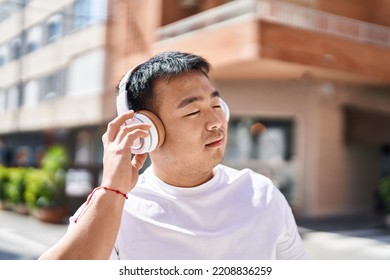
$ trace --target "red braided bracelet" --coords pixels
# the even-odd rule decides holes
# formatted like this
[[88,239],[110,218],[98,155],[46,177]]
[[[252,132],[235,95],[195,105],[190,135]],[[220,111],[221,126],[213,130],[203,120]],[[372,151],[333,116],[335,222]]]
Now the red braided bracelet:
[[89,205],[90,201],[91,201],[94,194],[97,190],[102,189],[106,190],[107,191],[111,191],[121,195],[126,199],[128,199],[128,196],[124,193],[118,190],[109,187],[101,186],[103,187],[98,187],[94,189],[88,197],[87,200],[84,205],[79,214],[75,219],[74,221],[76,224],[79,219],[84,213]]
[[108,191],[112,191],[123,196],[125,199],[128,199],[128,196],[124,193],[118,190],[108,187],[102,186],[103,187],[98,187],[97,189],[101,188],[106,190]]

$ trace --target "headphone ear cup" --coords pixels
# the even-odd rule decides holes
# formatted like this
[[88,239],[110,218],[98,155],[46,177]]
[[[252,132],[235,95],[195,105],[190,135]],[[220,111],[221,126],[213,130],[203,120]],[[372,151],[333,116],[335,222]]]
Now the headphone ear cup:
[[228,105],[224,102],[222,98],[220,98],[220,104],[221,108],[223,111],[225,115],[227,122],[229,122],[230,116],[230,111]]
[[151,152],[162,145],[165,139],[165,129],[160,119],[153,113],[146,110],[142,110],[135,113],[134,118],[138,123],[147,123],[151,125],[148,137],[140,139],[140,143],[137,147],[132,147],[132,154],[140,154],[147,153]]

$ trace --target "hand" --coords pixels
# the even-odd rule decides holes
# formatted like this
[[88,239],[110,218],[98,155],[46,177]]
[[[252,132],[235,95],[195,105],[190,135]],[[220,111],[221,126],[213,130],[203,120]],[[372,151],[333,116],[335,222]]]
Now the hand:
[[147,157],[147,154],[136,154],[131,160],[131,148],[134,142],[138,138],[143,138],[149,136],[148,129],[150,128],[150,124],[141,123],[127,125],[125,122],[134,116],[134,111],[131,110],[117,117],[108,124],[107,131],[102,137],[104,148],[103,167],[102,186],[107,186],[121,191],[124,193],[128,193],[135,185],[138,179],[138,172],[142,167]]

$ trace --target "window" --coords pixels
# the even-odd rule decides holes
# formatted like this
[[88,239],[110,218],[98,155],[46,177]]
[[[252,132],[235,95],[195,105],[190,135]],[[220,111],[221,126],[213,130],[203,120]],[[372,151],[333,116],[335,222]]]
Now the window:
[[252,118],[241,118],[232,120],[229,124],[229,132],[231,137],[229,140],[229,150],[228,155],[230,158],[253,159],[262,161],[285,160],[290,160],[292,156],[292,121],[288,120],[275,120]]
[[1,3],[0,4],[0,22],[4,20],[10,16],[17,8],[18,7],[18,3],[14,3],[10,1],[5,1]]
[[49,75],[45,78],[43,80],[44,89],[43,92],[42,100],[50,100],[58,97],[61,96],[62,80],[62,71],[58,71]]
[[7,45],[3,45],[1,46],[0,47],[0,66],[1,66],[8,62],[9,53],[8,49],[9,50]]
[[107,0],[94,1],[92,6],[92,0],[78,0],[74,2],[73,11],[74,18],[73,19],[73,29],[75,30],[83,28],[92,23],[98,22],[104,20],[106,16],[107,6]]
[[36,26],[27,31],[27,36],[26,40],[27,48],[27,54],[36,50],[41,46],[42,42],[42,27],[40,26]]
[[47,42],[53,42],[57,40],[62,36],[63,32],[63,27],[62,16],[58,14],[49,18],[46,24],[47,38]]
[[16,86],[14,86],[10,88],[7,93],[7,99],[6,97],[7,102],[6,105],[6,109],[13,110],[13,109],[17,109],[19,106],[19,102],[20,98],[19,97],[20,91],[18,87]]
[[87,25],[90,15],[89,11],[90,9],[90,1],[88,0],[79,0],[74,2],[73,11],[74,18],[73,23],[73,29],[79,29]]
[[77,134],[76,138],[75,157],[75,164],[80,165],[85,165],[92,164],[93,162],[93,155],[94,157],[93,149],[93,145],[91,145],[91,144],[93,140],[92,133],[89,131],[81,131]]
[[285,119],[277,119],[255,118],[243,117],[239,118],[231,119],[229,123],[228,144],[225,156],[225,162],[231,166],[240,169],[248,167],[271,178],[275,184],[286,196],[289,199],[296,184],[296,180],[295,163],[293,153],[293,120]]
[[[99,0],[98,3],[99,4],[90,5],[90,14],[89,23],[93,23],[105,20],[107,15],[107,0]],[[91,0],[88,1],[92,2]]]
[[67,95],[77,95],[77,96],[89,94],[97,94],[102,92],[104,87],[104,67],[105,53],[104,49],[97,49],[78,57],[73,60],[69,67],[67,78]]
[[24,94],[24,100],[23,105],[29,107],[29,106],[33,106],[39,103],[40,87],[38,80],[31,80],[25,85]]
[[12,40],[10,44],[10,60],[20,59],[22,52],[21,42],[20,38],[15,38],[17,39]]
[[4,89],[0,89],[0,112],[4,112],[6,110],[7,98],[7,94],[5,90]]

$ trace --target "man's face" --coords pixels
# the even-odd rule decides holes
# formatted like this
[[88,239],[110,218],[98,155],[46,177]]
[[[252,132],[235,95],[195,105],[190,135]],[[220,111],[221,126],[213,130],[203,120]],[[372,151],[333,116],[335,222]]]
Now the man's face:
[[224,113],[221,108],[219,94],[204,74],[198,71],[192,71],[180,75],[168,81],[159,80],[155,84],[154,88],[156,99],[156,103],[159,110],[159,116],[165,126],[166,134],[166,138],[164,144],[158,149],[151,153],[151,158],[155,167],[175,176],[180,174],[197,177],[203,174],[211,174],[213,168],[223,160],[227,136],[227,121]]

